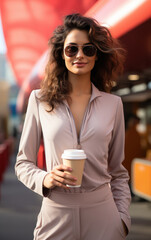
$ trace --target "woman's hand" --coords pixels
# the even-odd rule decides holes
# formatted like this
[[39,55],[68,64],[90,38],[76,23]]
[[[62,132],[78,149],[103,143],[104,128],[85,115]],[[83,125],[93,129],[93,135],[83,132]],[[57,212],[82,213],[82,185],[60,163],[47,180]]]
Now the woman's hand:
[[51,189],[55,187],[56,186],[61,187],[65,189],[66,189],[70,188],[66,186],[66,184],[75,186],[76,184],[77,179],[73,176],[72,175],[65,172],[65,171],[72,172],[72,169],[69,167],[62,165],[57,165],[51,172],[46,175],[43,182],[43,186],[46,188]]

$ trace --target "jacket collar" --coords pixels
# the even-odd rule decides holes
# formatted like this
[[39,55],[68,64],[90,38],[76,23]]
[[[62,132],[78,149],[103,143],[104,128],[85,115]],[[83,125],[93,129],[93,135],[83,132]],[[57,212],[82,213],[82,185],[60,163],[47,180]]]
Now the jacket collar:
[[92,88],[92,92],[90,100],[91,103],[95,98],[100,97],[102,96],[101,92],[97,89],[93,83],[91,84]]

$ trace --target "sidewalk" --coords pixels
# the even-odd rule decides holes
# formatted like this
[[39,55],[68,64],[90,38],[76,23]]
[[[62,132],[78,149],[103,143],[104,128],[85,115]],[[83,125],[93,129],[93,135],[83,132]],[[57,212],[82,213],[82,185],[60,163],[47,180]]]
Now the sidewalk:
[[[5,178],[1,187],[0,212],[0,240],[33,240],[33,232],[36,222],[37,215],[40,209],[42,198],[28,189],[21,183],[17,179],[14,173],[15,158],[12,158],[10,165],[5,174]],[[151,202],[143,201],[136,201],[137,199],[134,200],[131,205],[130,211],[132,219],[132,226],[131,231],[126,240],[151,240]],[[97,239],[91,239],[94,240],[99,240]]]
[[14,170],[15,158],[12,158],[10,165],[5,174],[5,178],[1,187],[0,212],[0,240],[33,240],[33,230],[35,226],[36,222],[37,215],[40,209],[41,203],[42,198],[28,189],[21,183],[17,179],[15,175]]
[[132,224],[131,231],[127,240],[151,240],[151,202],[143,201],[139,201],[141,202],[132,202],[130,210],[130,212],[132,219]]

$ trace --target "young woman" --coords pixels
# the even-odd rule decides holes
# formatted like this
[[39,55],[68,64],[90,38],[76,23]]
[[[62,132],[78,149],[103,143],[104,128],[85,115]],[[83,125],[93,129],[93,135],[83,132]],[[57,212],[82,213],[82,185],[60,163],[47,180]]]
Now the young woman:
[[[73,240],[77,239],[82,240],[121,240],[125,238],[130,228],[130,218],[128,210],[131,198],[128,183],[129,178],[126,170],[122,164],[124,157],[124,130],[123,109],[121,99],[117,96],[108,93],[117,76],[123,68],[123,51],[118,44],[112,37],[108,29],[100,25],[93,19],[82,16],[79,14],[73,14],[65,17],[63,25],[58,27],[49,41],[50,53],[41,89],[33,91],[30,96],[16,164],[16,173],[19,179],[30,189],[43,196],[43,200],[41,210],[38,216],[37,224],[34,233],[34,240]],[[83,178],[81,187],[75,189],[76,179],[72,174],[72,169],[63,165],[61,155],[65,149],[83,149],[87,156],[84,168]],[[43,171],[36,166],[37,154],[41,138],[43,134],[46,159],[47,171]],[[64,173],[67,169],[71,174]],[[73,187],[68,187],[65,185],[72,185]]]

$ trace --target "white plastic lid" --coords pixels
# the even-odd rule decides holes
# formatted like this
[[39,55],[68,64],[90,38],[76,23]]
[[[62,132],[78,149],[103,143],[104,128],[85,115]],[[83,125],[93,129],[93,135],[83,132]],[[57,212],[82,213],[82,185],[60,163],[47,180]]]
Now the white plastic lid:
[[63,151],[65,152],[62,154],[62,158],[65,159],[74,159],[72,160],[77,159],[86,159],[86,153],[85,155],[84,150],[74,149],[68,149]]

